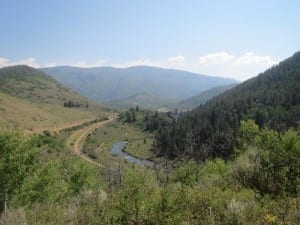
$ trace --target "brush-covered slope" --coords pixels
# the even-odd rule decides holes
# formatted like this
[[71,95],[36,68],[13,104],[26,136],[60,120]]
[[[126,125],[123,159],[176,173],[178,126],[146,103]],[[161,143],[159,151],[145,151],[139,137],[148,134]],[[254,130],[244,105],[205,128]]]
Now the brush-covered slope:
[[97,68],[56,67],[50,68],[45,68],[42,70],[49,74],[57,80],[62,83],[83,95],[87,96],[97,101],[106,102],[113,100],[127,98],[136,94],[145,92],[162,99],[170,99],[181,100],[195,95],[205,90],[215,86],[219,86],[233,83],[233,79],[229,79],[207,76],[183,71],[145,66],[136,66],[138,67],[120,68],[105,67]]
[[59,105],[63,106],[65,102],[71,101],[76,102],[84,106],[89,102],[91,106],[95,106],[95,103],[92,102],[85,97],[81,96],[70,89],[64,86],[55,80],[50,76],[39,70],[23,65],[17,66],[7,67],[0,69],[0,91],[9,95],[12,96],[28,100],[32,102]]
[[208,90],[204,91],[197,95],[193,96],[189,98],[173,104],[168,105],[167,107],[171,109],[180,109],[191,110],[203,104],[214,97],[236,86],[236,84],[231,84],[229,85],[214,87]]
[[0,125],[1,129],[14,129],[34,131],[38,131],[46,129],[51,129],[66,125],[88,120],[100,116],[106,109],[99,104],[79,95],[73,91],[65,87],[43,72],[27,66],[14,66],[0,69]]
[[300,51],[278,65],[222,94],[187,114],[176,123],[162,130],[157,136],[156,140],[158,153],[171,157],[181,156],[186,155],[197,159],[204,160],[209,158],[220,157],[229,158],[233,152],[234,148],[239,145],[238,138],[238,132],[241,120],[252,119],[261,127],[268,127],[278,130],[285,130],[291,127],[299,128],[300,122]]

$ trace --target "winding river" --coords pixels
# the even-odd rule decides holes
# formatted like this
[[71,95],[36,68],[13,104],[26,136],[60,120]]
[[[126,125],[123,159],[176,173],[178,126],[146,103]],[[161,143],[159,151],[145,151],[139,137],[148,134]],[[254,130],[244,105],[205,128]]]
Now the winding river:
[[124,151],[128,143],[129,142],[124,141],[122,142],[118,142],[114,144],[113,145],[111,150],[111,154],[114,155],[115,155],[130,162],[140,165],[140,166],[153,167],[153,162],[145,159],[138,158],[132,155],[131,155]]

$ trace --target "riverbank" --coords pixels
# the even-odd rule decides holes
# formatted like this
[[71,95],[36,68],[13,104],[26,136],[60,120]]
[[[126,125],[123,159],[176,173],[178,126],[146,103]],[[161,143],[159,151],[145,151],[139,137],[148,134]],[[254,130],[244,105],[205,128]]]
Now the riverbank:
[[151,159],[155,158],[155,156],[151,149],[153,141],[153,137],[151,134],[144,132],[140,129],[134,126],[116,121],[110,123],[98,128],[89,135],[87,137],[83,147],[85,153],[92,157],[98,162],[105,165],[109,161],[116,161],[114,156],[111,155],[111,149],[113,145],[117,142],[125,141],[129,141],[129,142],[126,148],[126,152],[131,155],[138,158],[145,159]]
[[148,167],[153,168],[154,164],[152,161],[141,158],[135,157],[135,156],[130,154],[126,151],[125,150],[128,144],[129,144],[127,141],[124,141],[113,144],[111,151],[111,155],[115,155],[129,162],[134,163],[138,165]]

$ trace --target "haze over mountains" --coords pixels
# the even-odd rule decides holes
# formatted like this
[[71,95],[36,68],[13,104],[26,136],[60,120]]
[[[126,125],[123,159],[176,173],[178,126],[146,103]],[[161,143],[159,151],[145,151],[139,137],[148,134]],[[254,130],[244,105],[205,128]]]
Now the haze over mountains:
[[209,100],[214,97],[228,90],[229,90],[235,86],[237,85],[235,84],[229,84],[231,85],[220,86],[214,87],[204,91],[199,94],[186,99],[175,103],[176,104],[169,104],[167,107],[170,109],[181,109],[190,110],[195,108]]
[[44,68],[42,70],[60,82],[85,96],[87,96],[97,101],[108,103],[112,101],[123,99],[128,100],[128,98],[142,93],[144,95],[153,96],[158,102],[167,104],[171,102],[178,101],[197,95],[203,91],[213,87],[231,84],[238,82],[234,80],[212,76],[201,75],[189,72],[171,69],[165,69],[154,67],[144,66],[140,66],[125,68],[101,67],[95,68],[81,68],[65,66],[60,67]]

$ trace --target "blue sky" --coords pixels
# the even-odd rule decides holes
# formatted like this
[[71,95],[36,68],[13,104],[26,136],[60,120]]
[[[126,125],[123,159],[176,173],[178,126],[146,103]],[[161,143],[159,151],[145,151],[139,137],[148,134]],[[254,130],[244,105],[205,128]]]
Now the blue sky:
[[26,64],[38,67],[60,65],[72,65],[84,67],[95,66],[115,66],[122,67],[138,65],[148,65],[187,70],[200,73],[230,77],[242,80],[253,76],[281,60],[300,50],[300,1],[296,0],[239,0],[231,1],[197,0],[193,1],[185,0],[180,1],[172,0],[109,0],[105,1],[97,0],[53,0],[49,1],[31,0],[0,0],[0,67],[17,64]]

